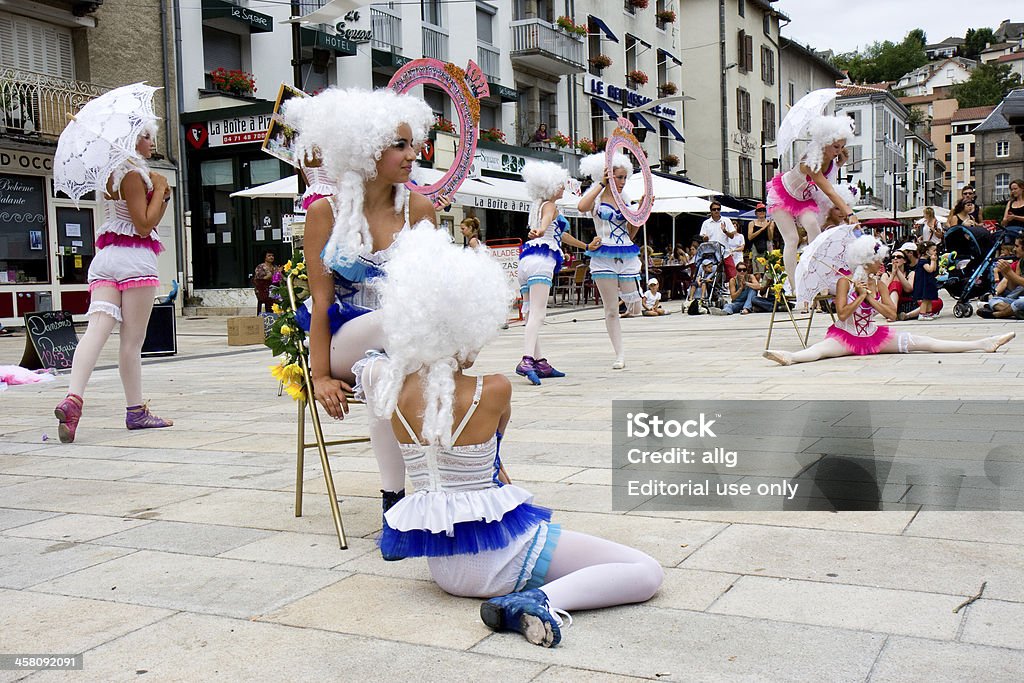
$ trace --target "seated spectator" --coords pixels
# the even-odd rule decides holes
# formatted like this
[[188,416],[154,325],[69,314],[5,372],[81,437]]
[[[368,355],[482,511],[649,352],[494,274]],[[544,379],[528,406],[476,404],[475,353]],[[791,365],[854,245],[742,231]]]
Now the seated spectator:
[[[919,248],[915,242],[907,242],[902,245],[897,253],[901,252],[905,257],[905,262],[898,269],[894,258],[893,278],[899,281],[900,285],[899,293],[898,314],[899,320],[917,319],[921,315],[920,301],[914,299],[913,294],[916,278],[916,271],[920,258]],[[937,314],[943,309],[943,302],[941,298],[931,299],[930,314]]]
[[656,316],[665,315],[666,311],[661,307],[661,293],[659,290],[659,281],[655,278],[648,279],[648,289],[644,294],[642,299],[643,313],[644,316]]
[[758,295],[762,285],[757,276],[752,273],[748,273],[746,264],[741,263],[737,267],[737,275],[729,280],[729,286],[732,302],[725,305],[722,311],[728,316],[738,311],[744,315],[756,310],[769,313],[773,307],[773,302]]
[[996,286],[995,296],[991,297],[987,303],[978,310],[978,316],[985,318],[1011,318],[1024,319],[1024,276],[1021,272],[1021,259],[1024,259],[1024,236],[1018,236],[1014,243],[1017,261],[1002,260],[998,261],[996,267],[1001,278]]

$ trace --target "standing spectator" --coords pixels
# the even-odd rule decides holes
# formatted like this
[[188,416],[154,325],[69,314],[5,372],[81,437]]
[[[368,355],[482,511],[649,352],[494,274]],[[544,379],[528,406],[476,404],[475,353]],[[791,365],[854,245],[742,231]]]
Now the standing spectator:
[[974,187],[969,184],[961,189],[961,195],[960,202],[969,202],[972,204],[971,217],[975,224],[980,223],[980,217],[976,200],[976,191]]
[[938,298],[937,275],[938,265],[937,244],[925,244],[923,257],[919,260],[915,267],[915,278],[913,290],[913,299],[920,301],[919,320],[933,320],[939,316],[938,312],[932,312],[932,301]]
[[531,139],[531,142],[538,143],[544,143],[549,141],[549,134],[547,128],[547,124],[541,122]]
[[721,216],[721,204],[716,201],[710,204],[710,217],[703,222],[699,235],[707,241],[715,242],[723,246],[725,255],[724,264],[727,277],[731,278],[736,275],[736,265],[732,255],[732,246],[729,241],[738,234],[731,220]]
[[267,249],[264,261],[255,268],[253,279],[253,284],[257,301],[257,316],[262,312],[270,313],[274,302],[270,294],[270,289],[273,277],[275,273],[279,272],[279,267],[275,265],[275,255],[273,251]]
[[921,226],[921,241],[924,245],[933,244],[941,246],[944,239],[944,229],[942,223],[936,216],[934,209],[931,207],[925,207],[923,212],[924,214],[924,221]]
[[464,238],[464,245],[468,248],[475,248],[481,245],[480,236],[480,220],[473,216],[467,216],[460,224],[460,230]]
[[1007,203],[1002,220],[1002,225],[1005,227],[1015,226],[1019,230],[1024,228],[1024,180],[1020,179],[1015,179],[1009,184],[1010,199]]
[[747,243],[750,247],[751,260],[755,274],[764,273],[765,265],[758,262],[758,257],[763,256],[774,247],[775,223],[767,218],[767,212],[764,203],[758,203],[755,208],[755,219],[749,222],[747,228]]

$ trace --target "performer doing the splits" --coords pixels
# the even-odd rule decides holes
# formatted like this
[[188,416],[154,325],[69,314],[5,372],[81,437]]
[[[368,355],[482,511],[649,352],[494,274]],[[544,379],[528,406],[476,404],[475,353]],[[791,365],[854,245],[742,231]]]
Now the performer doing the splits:
[[907,353],[917,351],[948,353],[975,351],[995,352],[998,348],[1014,338],[1014,332],[970,341],[954,341],[940,340],[876,324],[874,319],[877,312],[890,319],[897,317],[895,307],[878,277],[888,249],[872,236],[865,235],[856,238],[846,250],[848,267],[854,269],[851,276],[847,270],[837,281],[835,302],[837,321],[827,330],[826,339],[796,353],[772,350],[765,351],[764,356],[782,365],[788,365],[850,355],[865,355],[881,353]]
[[464,372],[505,321],[513,294],[500,265],[481,251],[457,248],[445,234],[418,226],[400,235],[382,287],[382,317],[388,356],[372,355],[357,365],[366,393],[374,396],[376,409],[390,418],[416,491],[386,513],[388,524],[381,536],[382,551],[397,555],[426,557],[432,577],[443,590],[458,596],[493,598],[481,605],[481,618],[493,630],[518,630],[532,643],[549,647],[559,643],[561,620],[555,612],[597,608],[645,601],[654,595],[663,580],[663,569],[654,559],[635,549],[581,533],[565,531],[550,523],[551,511],[534,505],[531,493],[517,486],[498,484],[495,464],[497,449],[496,430],[503,429],[511,414],[511,384],[503,374],[472,377]]
[[605,165],[605,153],[599,153],[583,158],[580,163],[580,172],[591,177],[593,184],[579,201],[579,212],[590,213],[595,225],[599,246],[585,252],[591,257],[590,272],[603,301],[606,327],[616,356],[612,369],[622,369],[626,366],[618,307],[619,297],[627,305],[627,314],[637,315],[641,314],[640,270],[639,248],[632,241],[640,227],[629,223],[615,205],[609,182],[615,182],[621,199],[629,201],[622,191],[634,168],[629,157],[621,153],[614,154],[611,180]]
[[151,156],[158,125],[154,121],[147,124],[137,141],[134,154],[110,174],[103,197],[105,220],[96,233],[96,254],[89,267],[88,278],[91,301],[87,314],[89,321],[86,332],[74,353],[68,394],[55,408],[60,442],[73,443],[82,413],[85,389],[100,354],[115,326],[120,322],[118,367],[126,401],[126,426],[129,430],[169,427],[174,423],[151,414],[143,402],[141,353],[159,281],[156,256],[164,250],[157,228],[171,197],[167,178],[150,170],[146,162]]
[[[317,154],[322,156],[322,172],[335,181],[333,196],[318,199],[309,206],[305,229],[305,252],[311,296],[295,315],[300,326],[309,331],[310,368],[314,395],[330,416],[340,420],[349,411],[345,394],[354,383],[351,366],[370,349],[384,349],[380,320],[374,311],[379,303],[374,283],[390,255],[396,235],[420,219],[434,223],[434,210],[429,200],[405,189],[415,160],[434,118],[429,106],[417,98],[388,90],[332,89],[314,97],[290,99],[284,107],[284,121],[299,132],[294,145],[300,158]],[[397,443],[387,421],[371,417],[368,431],[380,472],[384,511],[404,495],[405,471]]]
[[553,279],[562,268],[562,243],[582,249],[595,248],[601,243],[596,239],[588,245],[567,233],[569,222],[559,213],[555,203],[562,195],[569,176],[565,169],[551,162],[527,161],[522,172],[527,192],[533,201],[529,217],[529,241],[524,245],[519,258],[518,275],[523,301],[522,310],[526,318],[523,358],[516,368],[517,374],[527,377],[534,385],[541,385],[540,378],[563,377],[564,373],[553,368],[540,353],[539,333],[546,316],[547,302]]
[[[790,283],[795,281],[798,248],[800,240],[798,225],[806,231],[808,245],[818,237],[825,218],[832,207],[838,207],[849,223],[853,220],[853,213],[849,205],[853,196],[848,188],[837,186],[839,168],[848,159],[845,147],[847,137],[852,134],[852,120],[845,116],[817,116],[810,121],[804,132],[811,138],[806,150],[794,167],[773,177],[767,185],[767,210],[776,224],[784,240],[783,260]],[[779,150],[783,155],[787,150]]]

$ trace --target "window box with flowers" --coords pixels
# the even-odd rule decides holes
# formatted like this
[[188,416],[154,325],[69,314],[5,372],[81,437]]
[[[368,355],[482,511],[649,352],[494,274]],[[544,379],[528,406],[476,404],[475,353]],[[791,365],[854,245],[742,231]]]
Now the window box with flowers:
[[646,73],[640,70],[633,70],[627,74],[627,77],[632,84],[640,86],[647,84],[649,79]]
[[573,146],[572,139],[557,130],[555,134],[549,137],[549,141],[556,147],[560,149]]
[[649,0],[627,0],[627,4],[634,9],[647,9],[649,5]]
[[667,26],[669,24],[675,23],[677,16],[675,11],[666,9],[666,10],[657,11],[655,15],[657,28],[664,30]]
[[489,128],[480,131],[480,138],[485,141],[499,143],[503,143],[507,140],[505,135],[499,128]]
[[576,147],[584,154],[593,154],[597,152],[598,148],[593,140],[589,138],[581,138],[576,142]]
[[586,25],[578,25],[574,23],[572,19],[568,16],[563,15],[558,17],[556,20],[556,24],[562,31],[571,36],[581,38],[586,36],[588,32]]
[[588,60],[591,65],[598,70],[601,70],[612,65],[613,61],[608,55],[602,54],[598,54]]
[[661,160],[661,166],[664,168],[673,168],[679,165],[680,161],[677,155],[671,154],[666,154]]
[[664,82],[658,89],[661,96],[668,96],[676,94],[678,91],[677,85],[673,82]]
[[454,134],[456,130],[453,122],[442,116],[436,118],[435,122],[432,125],[431,130]]
[[214,89],[236,95],[246,96],[250,96],[257,91],[254,77],[251,73],[240,70],[228,70],[223,67],[219,67],[210,72],[211,83]]

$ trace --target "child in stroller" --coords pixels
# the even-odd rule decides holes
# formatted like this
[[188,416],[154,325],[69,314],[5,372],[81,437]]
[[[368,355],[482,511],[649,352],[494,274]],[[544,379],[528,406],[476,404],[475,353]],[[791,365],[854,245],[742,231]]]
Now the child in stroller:
[[700,287],[700,305],[706,308],[715,307],[720,309],[725,285],[724,264],[724,249],[721,244],[709,241],[703,243],[698,247],[692,261],[696,264],[696,278],[691,289],[691,298],[693,298],[697,288]]

